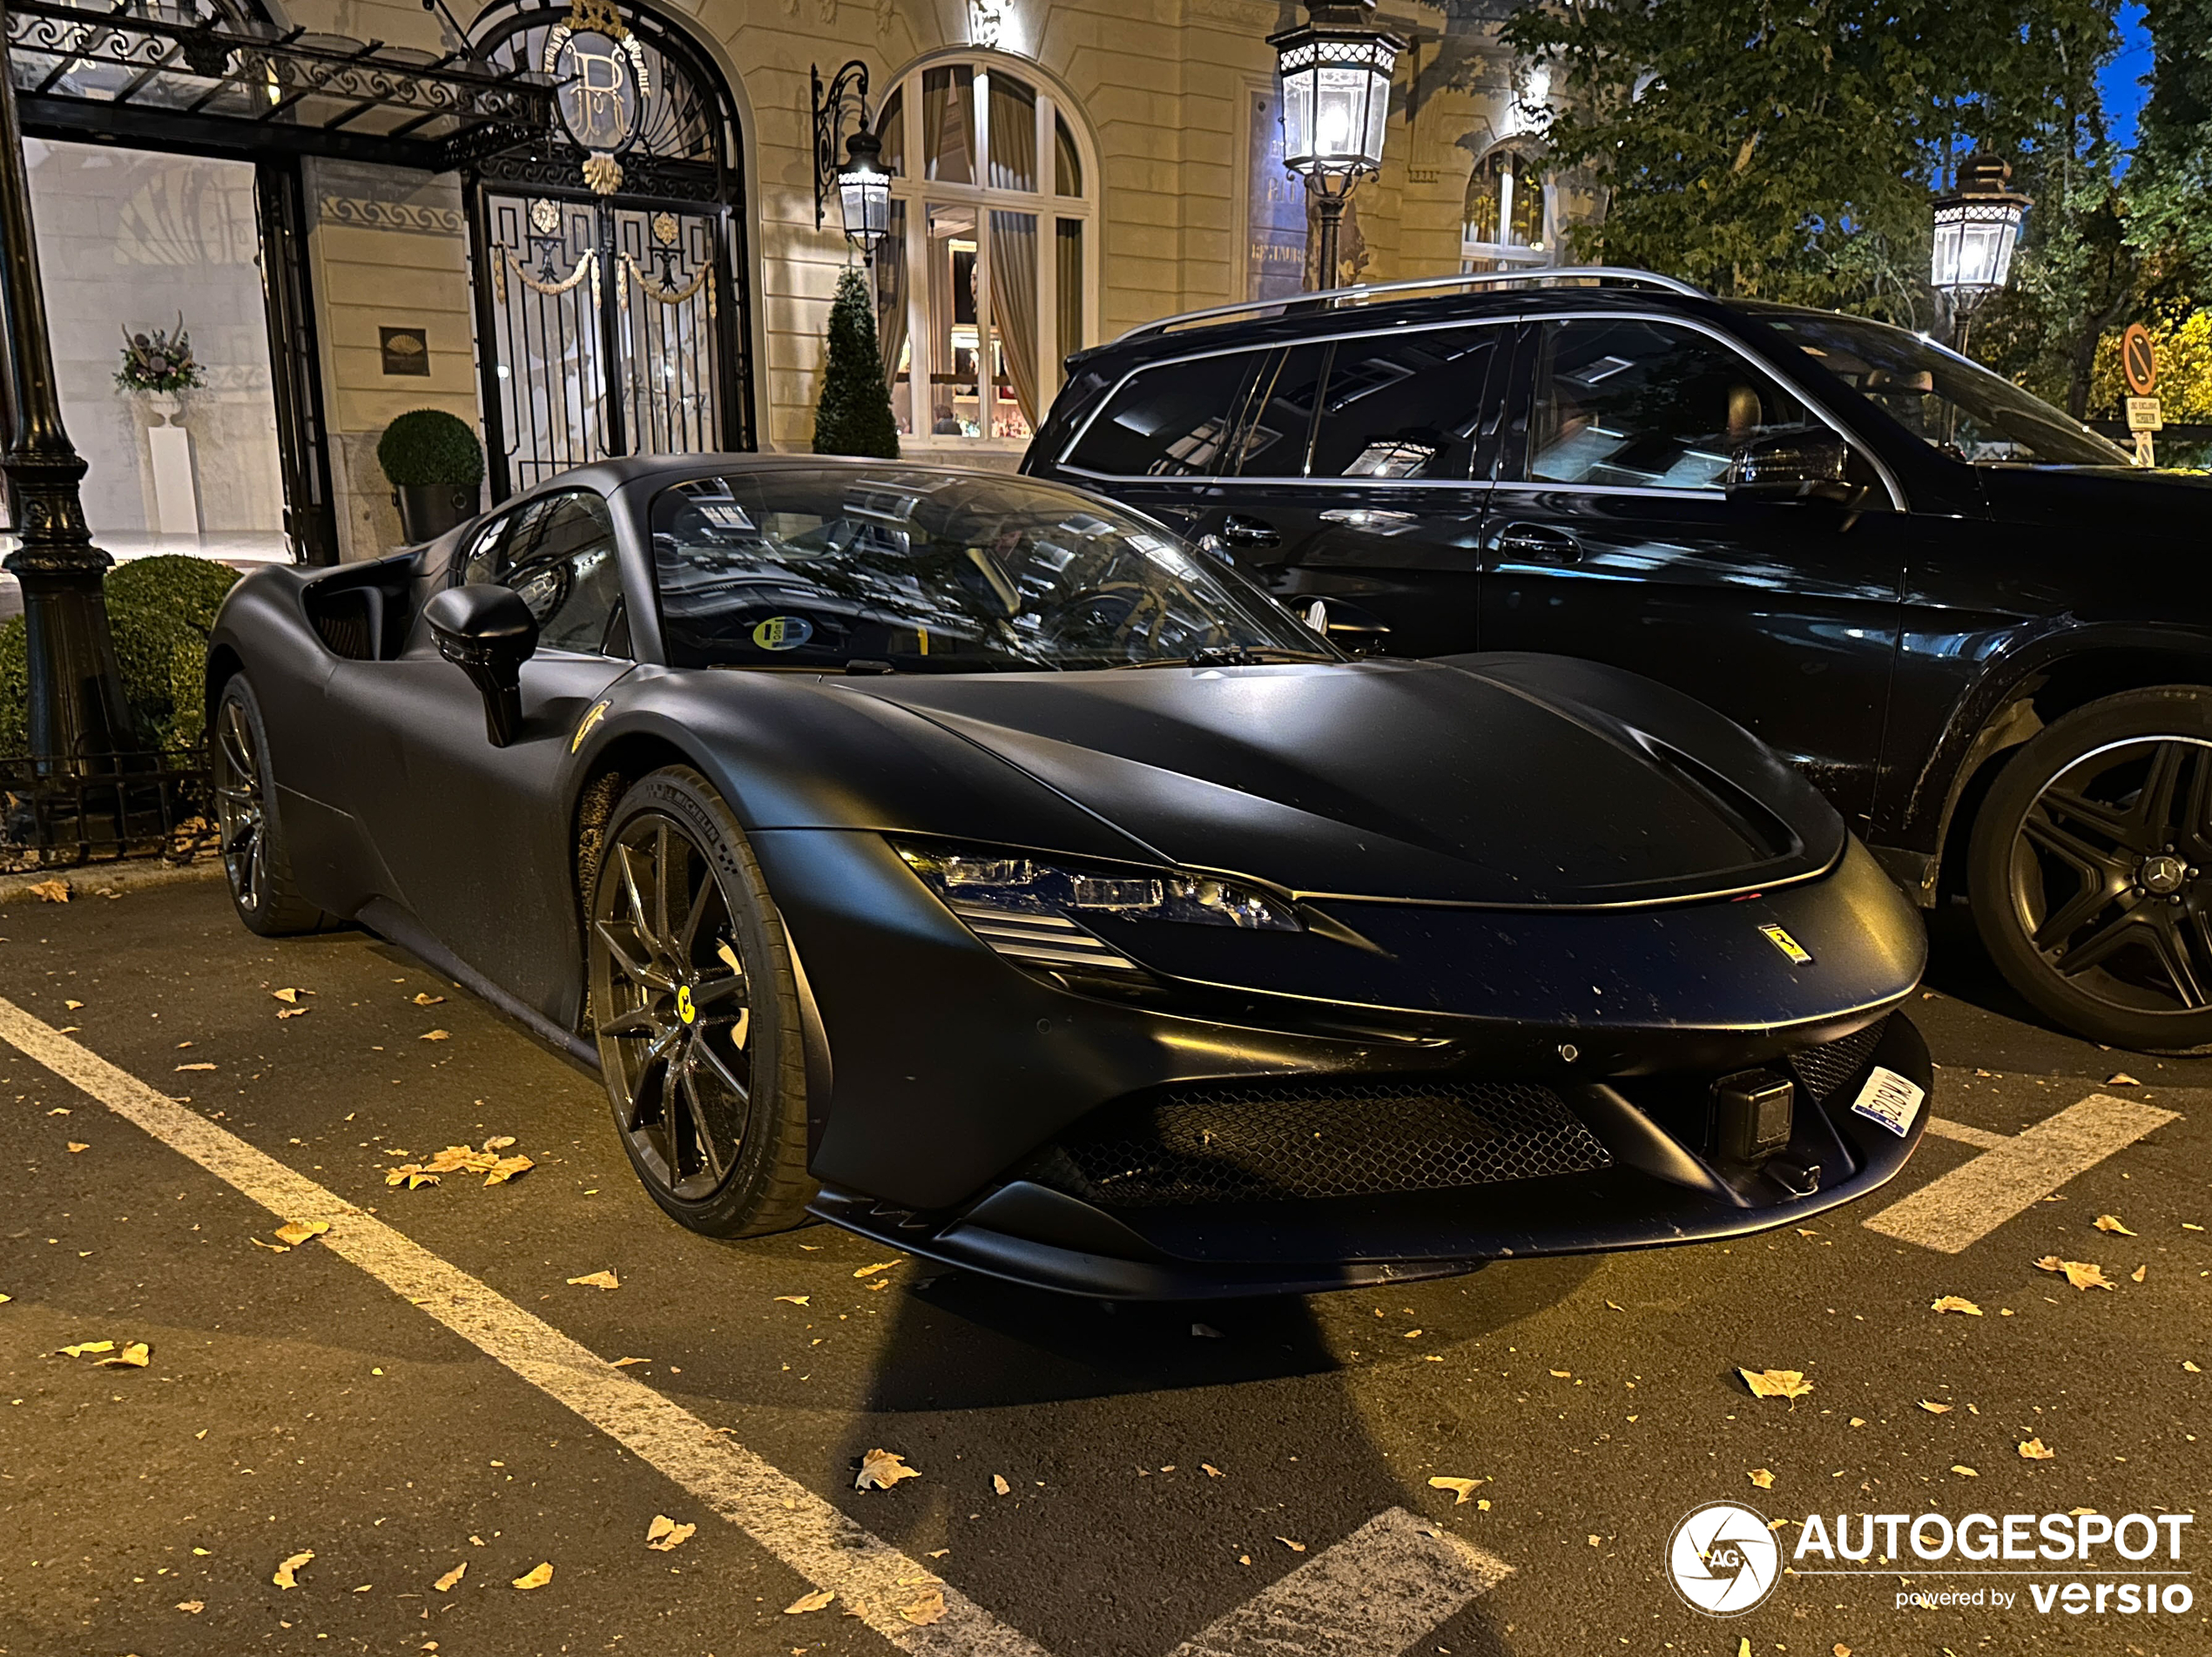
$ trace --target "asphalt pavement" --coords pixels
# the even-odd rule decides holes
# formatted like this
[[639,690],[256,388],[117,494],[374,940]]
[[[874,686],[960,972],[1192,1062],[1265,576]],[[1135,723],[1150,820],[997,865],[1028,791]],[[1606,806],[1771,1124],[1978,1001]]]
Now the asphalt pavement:
[[[1993,983],[1954,915],[1942,916],[1932,986],[1912,1007],[1939,1062],[1932,1133],[1894,1186],[1854,1208],[1737,1243],[1497,1265],[1460,1280],[1278,1302],[1110,1308],[947,1272],[822,1226],[742,1243],[695,1238],[661,1216],[628,1171],[598,1083],[396,948],[359,931],[273,943],[246,933],[212,880],[119,890],[79,874],[72,901],[0,904],[0,1657],[349,1651],[492,1657],[563,1652],[739,1657],[913,1652],[1100,1657],[1427,1654],[2201,1654],[2211,1649],[2199,1523],[2155,1586],[2188,1588],[2188,1611],[2037,1610],[2028,1588],[2075,1580],[2063,1566],[1954,1580],[1903,1556],[1839,1577],[1797,1550],[1809,1515],[2201,1512],[2212,1479],[2212,1062],[2103,1051],[2036,1025]],[[1738,1618],[1692,1610],[1669,1575],[1669,1540],[1686,1512],[1723,1500],[1766,1519],[1792,1572]],[[507,1135],[534,1166],[498,1185],[463,1169],[413,1187],[392,1170]],[[915,1472],[886,1489],[856,1490],[862,1461],[880,1449]],[[1755,1397],[1742,1372],[1797,1371],[1799,1397]],[[1982,1604],[1912,1610],[1901,1595],[1979,1591]],[[330,1231],[282,1248],[279,1227],[323,1214]],[[2044,1259],[2094,1266],[2107,1286],[2077,1287]],[[658,1519],[696,1531],[649,1547]]]

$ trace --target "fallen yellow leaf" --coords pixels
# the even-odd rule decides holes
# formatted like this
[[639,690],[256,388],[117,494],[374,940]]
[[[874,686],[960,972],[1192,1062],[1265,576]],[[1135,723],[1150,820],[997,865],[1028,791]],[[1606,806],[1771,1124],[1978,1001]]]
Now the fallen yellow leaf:
[[553,1579],[554,1568],[550,1562],[542,1562],[523,1576],[513,1580],[511,1586],[519,1590],[532,1590],[545,1586]]
[[1209,1463],[1200,1463],[1202,1469],[1210,1478],[1220,1478],[1225,1476],[1221,1470]]
[[914,1626],[927,1627],[941,1620],[948,1612],[943,1589],[933,1587],[923,1592],[910,1603],[900,1608],[900,1614],[902,1620]]
[[497,1152],[504,1150],[517,1142],[515,1136],[503,1135],[489,1137],[483,1143],[482,1149],[488,1152]]
[[177,1602],[174,1608],[189,1614],[199,1614],[205,1608],[205,1601],[197,1600]]
[[2094,1287],[2114,1290],[2115,1286],[2105,1278],[2098,1264],[2063,1260],[2055,1256],[2046,1256],[2035,1263],[2040,1269],[2054,1273],[2062,1273],[2073,1286],[2083,1290]]
[[484,1184],[489,1187],[510,1181],[535,1166],[533,1160],[527,1155],[518,1154],[499,1158],[486,1173]]
[[1278,1535],[1275,1539],[1294,1553],[1302,1553],[1307,1551],[1306,1545],[1303,1543],[1286,1537]]
[[450,1039],[450,1033],[442,1029],[434,1029],[423,1034],[419,1039],[425,1041],[443,1041]]
[[177,1065],[174,1068],[179,1072],[211,1072],[218,1068],[214,1062],[200,1061]]
[[1831,1648],[1831,1657],[1851,1657],[1851,1649],[1838,1641]]
[[2114,1216],[2106,1214],[2098,1216],[2093,1223],[2095,1229],[2106,1232],[2127,1236],[2138,1235]]
[[1955,1406],[1925,1399],[1919,1400],[1919,1407],[1930,1413],[1939,1415],[1952,1412]]
[[13,1297],[4,1293],[0,1293],[0,1303],[6,1303]]
[[451,1570],[436,1580],[433,1586],[438,1593],[448,1593],[462,1580],[468,1568],[465,1559]]
[[2131,1281],[2140,1284],[2146,1281],[2148,1270],[2147,1265],[2138,1267],[2133,1273],[2129,1274]]
[[856,1270],[852,1274],[854,1279],[865,1278],[875,1273],[892,1269],[901,1263],[896,1260],[893,1260],[868,1264]]
[[824,1609],[833,1601],[836,1596],[834,1591],[824,1589],[804,1594],[784,1609],[784,1614],[795,1616]]
[[66,1008],[72,1011],[80,1009],[86,1004],[79,1000],[71,999],[65,1000],[64,1004]]
[[613,1361],[612,1367],[620,1368],[652,1363],[651,1358],[637,1357],[624,1357]]
[[1595,1533],[1587,1535],[1586,1539],[1589,1546],[1595,1548],[1602,1546],[1602,1537]]
[[1748,1471],[1747,1477],[1754,1485],[1763,1490],[1772,1488],[1775,1482],[1775,1476],[1770,1469],[1758,1468]]
[[1952,1295],[1946,1295],[1932,1303],[1932,1310],[1939,1313],[1953,1312],[1976,1317],[1985,1315],[1979,1305],[1968,1299]]
[[2039,1437],[2033,1437],[2018,1445],[2018,1452],[2021,1458],[2031,1460],[2043,1460],[2055,1458],[2055,1452],[2044,1445]]
[[70,1154],[79,1154],[90,1148],[88,1142],[70,1141],[66,1142],[67,1149]]
[[811,1297],[807,1295],[783,1295],[773,1297],[776,1301],[804,1307],[808,1306]]
[[115,1348],[115,1343],[111,1340],[100,1340],[64,1346],[58,1350],[64,1354],[72,1357],[112,1351]]
[[304,1006],[280,1008],[276,1016],[280,1021],[307,1015],[312,1009]]
[[287,1558],[276,1568],[272,1579],[273,1583],[281,1589],[288,1590],[298,1586],[297,1573],[316,1557],[313,1550],[306,1550]]
[[292,1221],[277,1229],[273,1235],[280,1241],[288,1245],[297,1245],[328,1231],[330,1228],[327,1223],[320,1221]]
[[1472,1499],[1473,1492],[1485,1481],[1480,1479],[1452,1476],[1432,1476],[1427,1482],[1430,1487],[1454,1492],[1454,1505],[1465,1505]]
[[273,990],[270,993],[273,998],[288,1006],[296,1005],[300,993],[296,987],[285,987]]
[[604,1290],[611,1290],[620,1288],[619,1281],[612,1270],[604,1270],[589,1275],[572,1277],[565,1281],[570,1285],[596,1287]]
[[63,903],[70,901],[71,889],[65,880],[56,879],[37,883],[29,888],[30,892],[43,901]]
[[425,993],[420,992],[411,999],[414,1005],[427,1007],[442,1004],[445,998],[442,996],[435,996]]
[[150,1346],[145,1342],[135,1342],[130,1344],[113,1355],[98,1359],[98,1365],[104,1367],[146,1367],[150,1362]]
[[1739,1374],[1755,1396],[1762,1398],[1783,1398],[1792,1400],[1808,1395],[1813,1389],[1813,1384],[1805,1379],[1802,1372],[1784,1370],[1770,1370],[1756,1372],[1739,1368]]
[[2108,1078],[2106,1086],[2141,1086],[2140,1082],[2131,1075],[2124,1072],[2117,1072]]
[[669,1552],[680,1546],[696,1532],[697,1524],[678,1524],[665,1515],[657,1515],[650,1524],[646,1539],[647,1546],[655,1551]]
[[1979,1477],[1978,1471],[1973,1467],[1953,1463],[1950,1469],[1953,1473],[1968,1477]]
[[875,1447],[865,1453],[855,1483],[855,1490],[888,1489],[903,1479],[921,1477],[919,1471],[906,1465],[901,1455]]
[[992,1477],[992,1484],[995,1494],[1002,1497],[1010,1493],[1010,1483],[1001,1475],[995,1473]]
[[1566,1370],[1552,1370],[1548,1371],[1551,1376],[1556,1378],[1572,1378],[1572,1371]]

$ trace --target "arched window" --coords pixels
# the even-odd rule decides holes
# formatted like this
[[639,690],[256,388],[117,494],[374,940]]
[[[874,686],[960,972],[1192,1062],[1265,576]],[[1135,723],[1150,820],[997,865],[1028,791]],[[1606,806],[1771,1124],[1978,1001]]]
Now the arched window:
[[1468,182],[1463,217],[1462,258],[1468,270],[1493,269],[1518,265],[1545,265],[1554,262],[1547,222],[1547,187],[1540,158],[1525,148],[1507,145],[1492,150],[1478,160]]
[[900,431],[922,442],[1024,445],[1059,387],[1063,358],[1094,337],[1096,292],[1096,170],[1075,120],[1031,70],[1014,60],[981,56],[929,64],[909,75],[884,98],[877,121],[884,164],[894,174],[889,234],[874,256],[880,332]]

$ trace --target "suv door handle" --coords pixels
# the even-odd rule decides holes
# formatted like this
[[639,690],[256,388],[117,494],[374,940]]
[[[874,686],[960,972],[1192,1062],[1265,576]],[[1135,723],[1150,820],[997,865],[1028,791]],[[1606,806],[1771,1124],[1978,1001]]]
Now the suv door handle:
[[1495,552],[1541,562],[1566,564],[1579,562],[1582,553],[1580,542],[1571,533],[1549,526],[1524,522],[1511,522],[1501,529],[1492,543]]
[[1230,514],[1223,520],[1220,530],[1221,536],[1233,546],[1271,547],[1280,543],[1280,535],[1271,524],[1260,520],[1238,514]]

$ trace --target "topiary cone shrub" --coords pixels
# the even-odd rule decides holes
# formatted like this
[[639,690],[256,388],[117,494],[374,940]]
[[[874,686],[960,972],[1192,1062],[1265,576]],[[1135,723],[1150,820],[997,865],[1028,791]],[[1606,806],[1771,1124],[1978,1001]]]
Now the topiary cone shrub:
[[[205,728],[206,647],[216,613],[239,574],[227,566],[206,558],[174,555],[149,557],[117,565],[105,576],[105,590],[115,648],[127,697],[138,729],[135,738],[148,749],[189,746],[199,742]],[[27,652],[24,619],[18,615],[0,626],[0,753],[22,753],[27,746]]]
[[866,281],[858,269],[848,266],[840,274],[829,317],[826,357],[813,437],[814,453],[897,459],[899,439],[877,340],[873,304]]

